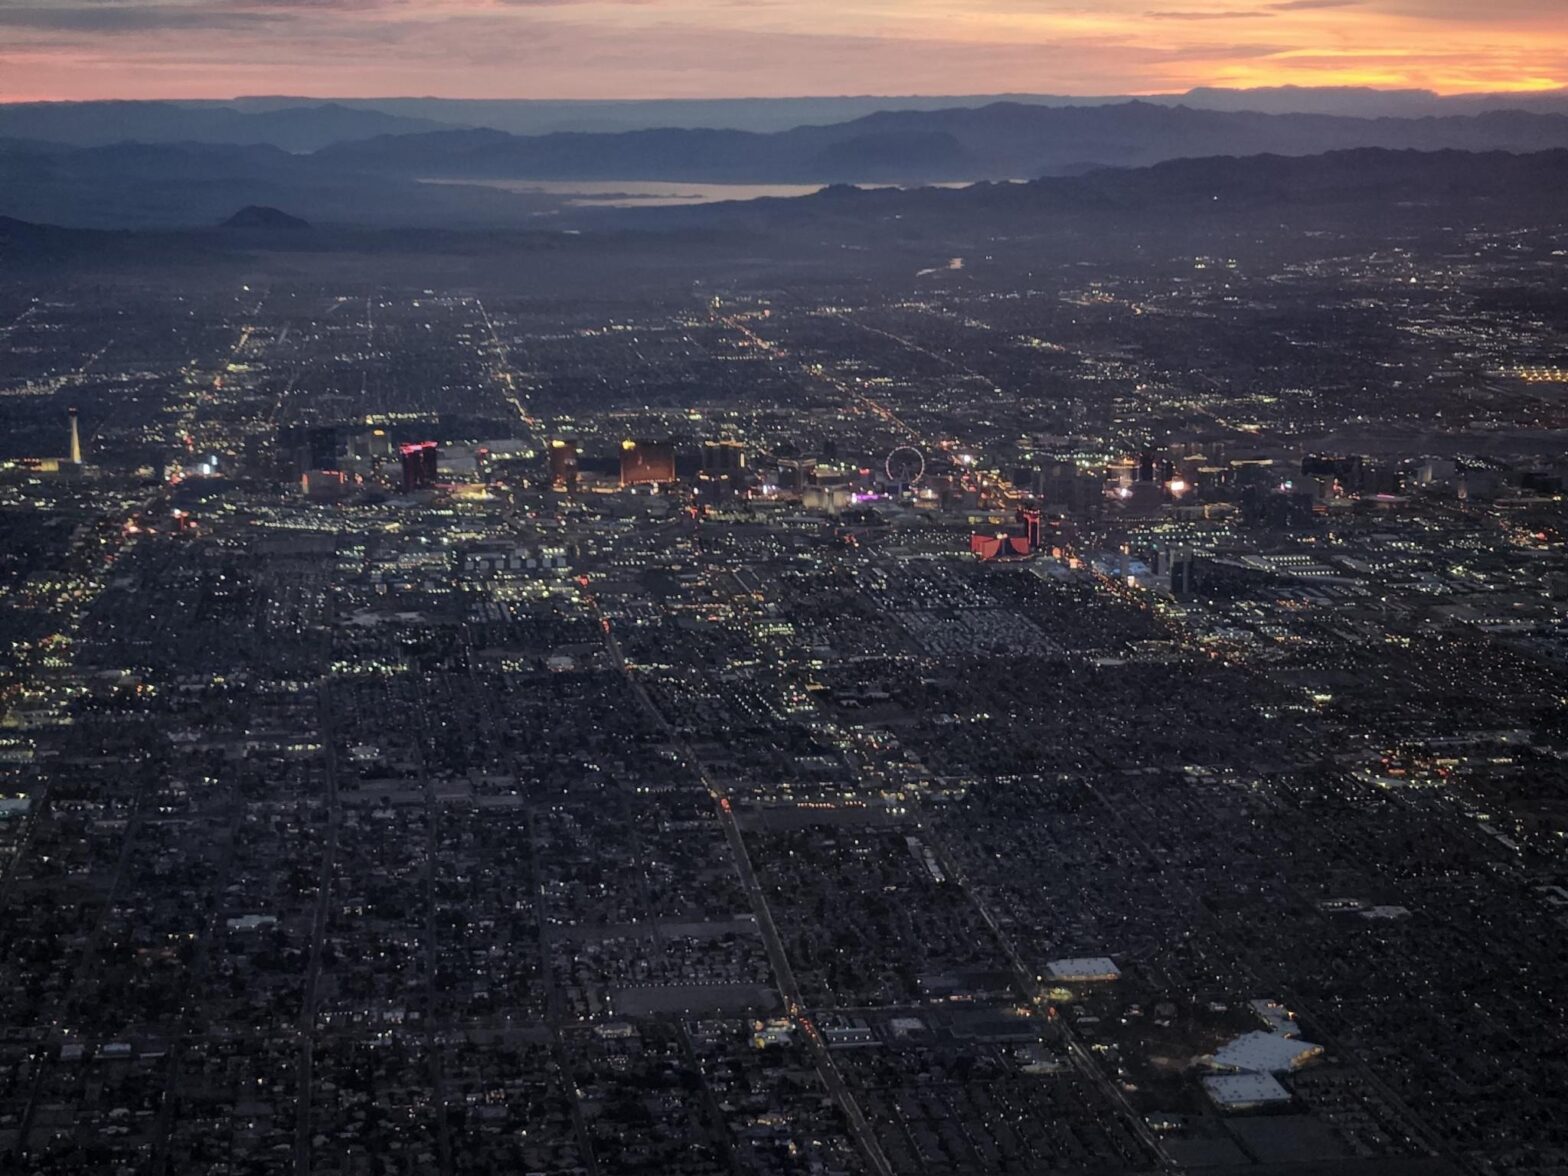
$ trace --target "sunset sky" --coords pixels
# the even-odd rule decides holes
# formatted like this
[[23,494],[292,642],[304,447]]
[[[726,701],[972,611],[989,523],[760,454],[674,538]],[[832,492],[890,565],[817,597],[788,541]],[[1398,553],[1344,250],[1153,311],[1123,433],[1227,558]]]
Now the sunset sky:
[[710,97],[821,94],[947,94],[1016,91],[1074,94],[1154,93],[1200,85],[1353,84],[1458,91],[1548,89],[1568,84],[1568,0],[968,0],[58,0],[0,0],[0,98],[223,97],[244,94],[355,96],[406,94],[473,97]]

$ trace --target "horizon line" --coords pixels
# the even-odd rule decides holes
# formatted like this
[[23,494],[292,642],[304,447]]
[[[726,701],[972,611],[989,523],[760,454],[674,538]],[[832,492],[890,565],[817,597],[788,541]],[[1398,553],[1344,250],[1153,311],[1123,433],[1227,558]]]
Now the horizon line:
[[1289,83],[1269,86],[1198,85],[1179,90],[1157,90],[1083,94],[1044,91],[1010,90],[989,92],[855,93],[764,95],[599,97],[484,96],[428,94],[384,94],[338,95],[299,93],[248,93],[220,95],[111,98],[0,97],[0,106],[41,104],[238,102],[249,101],[302,100],[323,103],[402,101],[495,102],[625,105],[641,103],[703,103],[941,99],[1006,98],[1058,99],[1082,102],[1107,102],[1190,96],[1202,92],[1237,94],[1276,93],[1332,93],[1421,96],[1439,99],[1475,97],[1518,98],[1568,96],[1568,86],[1441,91],[1429,87],[1350,85],[1311,86]]

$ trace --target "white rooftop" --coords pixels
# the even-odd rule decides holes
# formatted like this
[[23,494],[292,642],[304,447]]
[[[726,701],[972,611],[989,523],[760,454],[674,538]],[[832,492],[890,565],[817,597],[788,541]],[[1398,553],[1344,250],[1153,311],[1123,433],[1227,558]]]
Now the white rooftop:
[[1254,1031],[1242,1035],[1230,1041],[1214,1054],[1211,1060],[1217,1068],[1260,1074],[1270,1074],[1294,1069],[1322,1052],[1321,1046],[1266,1031]]
[[1220,1107],[1240,1107],[1290,1101],[1291,1095],[1275,1078],[1268,1074],[1246,1073],[1242,1074],[1214,1075],[1204,1078],[1201,1083],[1212,1101]]

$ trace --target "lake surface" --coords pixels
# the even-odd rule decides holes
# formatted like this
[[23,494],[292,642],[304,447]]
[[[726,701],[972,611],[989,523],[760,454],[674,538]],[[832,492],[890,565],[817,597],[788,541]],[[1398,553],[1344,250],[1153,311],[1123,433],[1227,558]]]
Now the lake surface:
[[[420,182],[436,184],[457,184],[485,187],[506,191],[556,197],[565,206],[621,208],[696,205],[719,202],[808,196],[823,190],[826,184],[765,184],[624,180],[440,179],[432,178]],[[934,183],[930,187],[959,188],[968,186],[968,181]],[[861,188],[871,189],[898,186],[882,184],[859,184]]]
[[626,208],[689,205],[773,197],[798,197],[817,193],[825,184],[751,184],[676,182],[636,180],[618,181],[567,181],[484,179],[430,179],[422,182],[479,186],[514,192],[553,196],[570,206]]

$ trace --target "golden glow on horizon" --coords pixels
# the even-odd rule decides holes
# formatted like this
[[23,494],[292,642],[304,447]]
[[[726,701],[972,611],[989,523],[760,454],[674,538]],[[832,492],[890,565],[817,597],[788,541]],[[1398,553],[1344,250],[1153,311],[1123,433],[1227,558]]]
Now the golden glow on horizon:
[[1538,93],[1568,86],[1568,27],[1561,0],[1141,0],[746,0],[407,0],[301,4],[294,0],[168,0],[148,6],[132,0],[9,0],[0,10],[0,98],[11,100],[123,97],[225,97],[241,93],[341,95],[435,94],[457,97],[680,97],[1027,92],[1095,95],[1171,93],[1195,86],[1362,86],[1429,89],[1445,94],[1480,91]]

